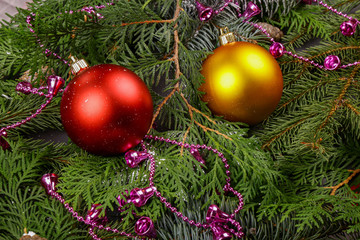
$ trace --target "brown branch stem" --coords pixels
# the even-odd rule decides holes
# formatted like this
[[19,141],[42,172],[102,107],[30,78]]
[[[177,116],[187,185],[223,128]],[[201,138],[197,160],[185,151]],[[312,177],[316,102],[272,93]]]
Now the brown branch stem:
[[337,185],[335,186],[327,187],[323,187],[327,189],[332,189],[331,193],[329,194],[331,195],[335,195],[336,191],[341,187],[344,185],[349,183],[356,175],[360,173],[360,169],[355,169],[357,170],[348,170],[348,171],[353,173],[346,179]]
[[347,101],[344,101],[343,105],[350,109],[352,111],[357,115],[360,116],[360,112],[352,105],[346,100]]
[[174,22],[174,19],[169,19],[167,20],[150,20],[135,22],[126,23],[122,23],[121,26],[126,26],[140,24],[144,24],[159,23],[170,23]]
[[217,123],[208,116],[197,109],[195,108],[191,105],[189,103],[183,94],[181,92],[181,96],[183,99],[188,108],[188,110],[192,120],[194,121],[194,123],[202,128],[205,132],[210,131],[214,132],[219,135],[222,136],[227,139],[232,141],[232,139],[226,135],[218,131],[207,127],[201,124],[195,120],[193,120],[193,112],[194,111],[204,116],[208,120],[214,124],[216,124]]
[[346,83],[338,98],[334,101],[334,104],[331,110],[328,115],[324,121],[319,127],[316,132],[315,136],[319,131],[325,127],[336,112],[339,107],[343,104],[343,99],[347,91],[351,84],[352,80],[352,78],[348,78]]
[[123,23],[122,22],[121,26],[126,26],[138,24],[143,24],[160,23],[171,23],[176,22],[177,18],[178,19],[180,12],[182,9],[180,5],[180,0],[177,0],[176,7],[175,11],[174,16],[172,19],[162,20],[148,20],[135,22]]
[[[173,57],[169,59],[169,61],[173,61],[175,65],[175,79],[179,79],[181,74],[180,70],[179,57],[179,42],[180,42],[177,28],[178,26],[179,25],[175,24],[174,29],[174,53]],[[176,92],[180,90],[179,87],[179,83],[178,81],[175,85],[173,90],[165,98],[158,107],[154,115],[149,129],[148,134],[153,126],[153,125],[161,110],[166,103],[175,93]],[[179,17],[181,9],[182,9],[180,5],[180,0],[177,0],[176,5],[175,13],[173,18],[169,20],[164,20],[160,21],[156,20],[140,22],[126,24],[129,25],[134,24],[155,23],[168,23],[175,22]]]
[[173,90],[168,94],[158,107],[152,119],[151,126],[150,124],[150,128],[147,133],[148,135],[150,131],[153,126],[154,123],[156,119],[160,113],[161,110],[166,103],[175,93],[176,92],[180,89],[179,88],[175,86]]

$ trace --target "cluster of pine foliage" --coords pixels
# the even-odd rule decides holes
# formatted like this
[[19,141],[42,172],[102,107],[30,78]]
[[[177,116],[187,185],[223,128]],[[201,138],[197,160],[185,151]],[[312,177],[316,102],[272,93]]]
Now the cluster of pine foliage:
[[[213,115],[201,99],[202,93],[197,90],[204,79],[200,72],[203,60],[218,46],[219,27],[227,27],[237,35],[237,40],[255,42],[268,50],[270,44],[269,40],[237,16],[236,6],[232,4],[208,22],[200,22],[194,0],[115,0],[114,4],[98,11],[104,18],[75,11],[84,7],[106,4],[99,0],[70,1],[66,0],[34,0],[7,22],[3,22],[0,31],[0,127],[4,127],[24,119],[36,111],[46,100],[41,96],[20,94],[14,90],[26,71],[34,87],[45,85],[47,76],[54,72],[68,81],[72,78],[69,67],[56,58],[43,54],[46,47],[66,59],[71,55],[86,59],[90,65],[109,63],[121,65],[132,70],[142,78],[149,88],[153,97],[156,120],[150,133],[183,142],[209,145],[223,152],[231,165],[232,186],[244,195],[245,207],[236,217],[244,229],[246,239],[360,239],[360,197],[350,187],[360,182],[357,175],[360,170],[360,103],[359,66],[328,72],[292,58],[284,56],[278,59],[285,80],[282,99],[274,113],[262,123],[251,127],[239,122],[229,122]],[[53,172],[60,176],[58,190],[75,210],[84,216],[93,203],[99,203],[110,220],[109,226],[133,233],[135,216],[149,216],[155,223],[159,239],[212,239],[212,231],[192,227],[176,218],[157,198],[152,198],[145,207],[137,208],[131,205],[122,213],[118,212],[117,196],[124,191],[148,186],[149,164],[144,164],[132,170],[127,167],[123,156],[105,157],[92,155],[80,149],[70,141],[64,142],[49,141],[41,138],[43,132],[61,134],[62,128],[59,111],[60,93],[39,116],[23,126],[8,132],[7,138],[12,150],[0,151],[0,239],[19,239],[25,231],[30,230],[47,239],[89,239],[87,226],[76,221],[60,203],[48,197],[39,182],[43,174]],[[204,222],[208,205],[216,203],[226,212],[232,212],[238,200],[222,191],[226,176],[222,161],[213,154],[203,151],[206,166],[199,164],[188,151],[165,143],[149,142],[157,163],[155,180],[158,190],[189,219]],[[338,28],[345,19],[316,4],[306,5],[297,0],[255,0],[263,12],[250,21],[269,23],[280,28],[285,33],[281,41],[288,50],[322,63],[327,55],[338,55],[344,63],[360,61],[360,40],[359,29],[352,37],[344,37]],[[325,0],[327,4],[360,19],[359,2],[352,0]],[[29,31],[25,18],[32,12],[37,14],[32,23],[36,36]],[[97,235],[107,239],[123,239],[123,237],[97,230]],[[225,2],[220,0],[203,0],[203,4],[217,8]],[[244,10],[248,0],[239,0],[240,11]],[[37,39],[41,40],[44,47],[39,46]],[[72,9],[74,14],[64,14]],[[309,41],[316,44],[309,47]]]

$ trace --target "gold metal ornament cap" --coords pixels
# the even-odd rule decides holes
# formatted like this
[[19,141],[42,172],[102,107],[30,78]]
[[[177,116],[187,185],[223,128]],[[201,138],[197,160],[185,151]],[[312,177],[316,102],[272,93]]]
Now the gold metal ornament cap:
[[229,31],[228,27],[225,27],[220,29],[220,34],[219,39],[221,47],[222,46],[233,42],[237,42],[236,41],[234,33]]
[[74,75],[75,75],[79,72],[87,68],[88,68],[89,65],[87,63],[84,59],[80,59],[80,60],[73,56],[70,57],[72,62],[71,66],[71,70]]

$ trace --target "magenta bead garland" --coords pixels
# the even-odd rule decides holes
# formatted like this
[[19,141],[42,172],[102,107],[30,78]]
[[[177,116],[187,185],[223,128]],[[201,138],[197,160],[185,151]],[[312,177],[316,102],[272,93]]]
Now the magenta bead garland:
[[[345,65],[336,65],[335,60],[332,60],[332,63],[322,65],[315,62],[307,58],[299,56],[296,54],[285,50],[284,46],[280,43],[275,42],[266,29],[255,23],[249,22],[248,19],[260,13],[261,11],[257,5],[250,1],[247,5],[246,9],[243,14],[239,13],[239,17],[244,17],[244,22],[249,24],[263,32],[269,38],[272,43],[269,50],[272,55],[276,58],[281,57],[284,53],[303,62],[308,63],[320,69],[330,71],[335,70],[339,68],[345,68],[360,64],[360,62],[355,62]],[[357,26],[360,22],[356,19],[354,19],[321,1],[315,0],[302,0],[303,3],[311,5],[313,2],[318,4],[324,7],[338,15],[348,19],[348,21],[343,22],[340,27],[342,34],[346,36],[350,36],[354,34]],[[202,21],[206,21],[215,15],[222,11],[232,2],[234,6],[239,4],[235,1],[231,0],[225,0],[223,6],[216,10],[209,8],[197,1],[197,7],[199,15],[199,19]],[[237,10],[239,12],[238,7]]]
[[[239,10],[239,5],[238,1],[234,0],[224,0],[224,4],[216,10],[209,6],[207,6],[196,0],[196,7],[198,12],[198,16],[200,21],[208,21],[213,17],[223,11],[227,6],[231,4],[235,7],[239,17],[243,17],[243,16],[247,19],[257,14],[253,14],[254,9],[248,9],[244,11],[247,13],[241,14]],[[256,4],[255,7],[257,8]]]
[[[211,147],[204,145],[192,145],[179,142],[161,137],[145,136],[146,139],[166,142],[172,144],[187,148],[197,161],[205,165],[206,163],[201,156],[198,149],[206,149],[218,155],[223,160],[227,178],[223,190],[227,192],[231,192],[238,198],[239,202],[237,207],[232,214],[228,214],[220,210],[218,206],[212,204],[209,208],[206,217],[206,223],[202,223],[191,220],[180,212],[156,189],[154,181],[155,171],[155,158],[148,151],[142,142],[143,152],[131,152],[124,156],[129,167],[136,167],[148,158],[150,163],[149,186],[141,189],[135,188],[128,195],[128,192],[123,193],[126,199],[118,198],[120,209],[130,201],[137,207],[144,206],[149,199],[154,195],[159,198],[161,202],[177,216],[184,221],[193,226],[212,229],[213,235],[213,239],[218,240],[230,239],[233,235],[240,238],[244,236],[240,223],[234,220],[235,215],[243,208],[243,199],[241,194],[231,187],[230,166],[227,160],[221,152]],[[56,192],[56,186],[58,182],[58,176],[55,174],[46,174],[41,178],[41,183],[49,195],[54,197],[61,202],[70,213],[79,221],[91,226],[88,233],[95,239],[100,239],[94,232],[95,227],[124,236],[131,237],[136,237],[131,234],[107,227],[103,226],[105,218],[99,218],[100,209],[95,209],[100,206],[94,203],[85,218],[79,216],[77,212],[65,202],[64,198]],[[323,66],[307,58],[299,56],[286,50],[282,44],[274,41],[264,28],[255,23],[251,23],[246,20],[260,13],[259,7],[252,2],[248,2],[247,7],[243,14],[239,14],[239,17],[243,17],[245,21],[261,31],[269,37],[272,43],[269,49],[270,53],[276,58],[281,57],[284,53],[321,69],[332,71],[340,68],[344,68],[360,64],[360,62],[356,62],[345,65],[341,65],[339,57],[335,55],[331,55],[326,58]],[[51,75],[48,79],[48,95],[40,91],[47,88],[45,86],[38,89],[32,87],[30,83],[22,82],[17,85],[16,90],[25,94],[31,93],[40,95],[48,98],[47,102],[31,116],[19,122],[4,128],[0,128],[0,145],[4,150],[8,145],[6,140],[7,134],[6,130],[12,129],[22,125],[29,121],[40,113],[51,101],[54,96],[60,91],[64,84],[64,80],[60,77]],[[340,27],[341,33],[346,36],[351,36],[355,33],[357,25],[359,21],[350,17],[345,14],[340,12],[322,1],[314,0],[302,0],[306,4],[317,3],[338,15],[348,19],[348,21],[343,22]],[[156,232],[154,224],[150,218],[146,217],[142,217],[135,224],[135,231],[139,236],[152,237],[156,237]],[[208,21],[215,15],[224,10],[230,3],[237,4],[237,2],[232,0],[225,0],[224,4],[220,9],[215,10],[196,1],[196,5],[199,15],[200,21]],[[104,18],[101,14],[97,13],[95,9],[101,9],[107,7],[104,5],[94,7],[85,7],[76,12],[86,12],[98,18]],[[30,32],[35,33],[31,21],[35,18],[36,14],[32,12],[26,19]],[[59,59],[68,65],[68,62],[55,53],[48,49],[44,49],[44,53]],[[40,47],[44,47],[39,38],[35,36]],[[235,228],[229,228],[228,224],[232,224]],[[74,11],[64,12],[71,14]],[[115,3],[109,3],[106,5],[112,5]]]
[[[216,212],[211,214],[210,220],[211,224],[196,222],[185,216],[174,207],[167,200],[156,188],[154,183],[155,169],[155,159],[147,150],[144,143],[142,142],[143,152],[131,152],[125,156],[127,163],[130,167],[136,167],[148,158],[150,165],[149,186],[141,189],[137,188],[133,189],[128,196],[127,190],[124,194],[125,200],[121,197],[117,197],[121,209],[122,207],[130,202],[139,207],[143,206],[154,195],[159,198],[161,202],[177,216],[184,221],[193,226],[201,228],[212,228],[214,235],[214,239],[227,239],[232,234],[237,237],[243,237],[242,229],[239,223],[232,219],[243,207],[243,202],[242,195],[231,187],[230,168],[227,160],[221,152],[211,147],[204,145],[195,145],[185,144],[172,140],[161,137],[146,136],[145,139],[161,141],[187,148],[197,161],[205,165],[206,163],[199,153],[199,149],[206,149],[216,154],[221,158],[226,170],[226,183],[223,188],[226,191],[232,192],[239,200],[239,204],[231,215],[224,213],[214,205],[209,208],[213,209],[217,208]],[[131,234],[104,226],[106,218],[99,218],[100,211],[99,204],[93,204],[85,218],[80,216],[65,200],[60,194],[56,192],[56,186],[58,182],[58,176],[52,173],[43,175],[41,182],[48,194],[61,202],[64,206],[77,220],[90,226],[89,233],[92,238],[97,240],[100,239],[94,232],[95,227],[100,230],[104,230],[124,236],[136,238]],[[47,102],[40,107],[33,115],[20,122],[1,129],[0,132],[6,133],[6,130],[15,128],[29,121],[40,113],[51,101],[56,94],[61,91],[65,81],[60,76],[50,76],[48,79],[48,87],[33,88],[30,84],[25,83],[17,85],[17,90],[25,94],[31,93],[47,97]],[[152,220],[147,217],[142,217],[135,223],[135,231],[139,236],[156,237],[156,232]],[[225,0],[225,4],[217,10],[204,6],[198,2],[199,17],[204,21],[209,20],[212,16],[221,12],[231,3],[238,5],[237,1],[231,0]],[[101,9],[107,7],[104,5],[93,7],[84,7],[76,12],[86,12],[98,18],[104,18],[101,14],[97,13],[95,9]],[[256,5],[249,3],[246,10],[242,16],[247,19],[261,12]],[[53,56],[69,66],[68,61],[64,60],[60,56],[48,49],[44,49],[44,53],[48,56]],[[35,33],[31,22],[36,17],[36,13],[31,13],[26,19],[30,32]],[[228,222],[236,227],[236,229],[231,229],[220,224]],[[41,48],[44,47],[39,38],[35,35],[36,40]],[[66,14],[71,14],[75,11],[65,11]],[[47,94],[41,91],[45,89],[49,90]],[[2,134],[0,140],[3,140],[6,134]],[[222,231],[223,227],[230,232]],[[115,3],[107,3],[107,5],[112,5]]]
[[[143,141],[141,144],[143,152],[147,154],[150,164],[149,187],[143,188],[136,188],[131,191],[129,197],[127,191],[121,194],[127,199],[125,200],[119,195],[117,199],[121,208],[125,205],[130,202],[139,207],[144,206],[149,199],[154,195],[159,198],[164,205],[179,218],[193,226],[200,228],[210,228],[213,233],[213,239],[220,240],[230,239],[233,235],[239,238],[244,236],[240,223],[234,220],[235,215],[242,209],[244,205],[242,195],[231,187],[230,167],[223,153],[216,149],[205,145],[192,145],[161,137],[146,135],[145,139],[165,142],[183,147],[193,152],[197,152],[201,149],[205,149],[214,153],[221,158],[226,170],[227,180],[222,190],[232,192],[238,198],[239,204],[232,214],[228,214],[222,211],[215,205],[211,205],[208,210],[206,217],[206,223],[202,223],[191,220],[180,212],[157,190],[153,181],[155,174],[155,159],[148,151]],[[102,240],[94,232],[94,228],[102,229],[111,232],[125,236],[135,238],[135,236],[125,232],[120,232],[119,230],[104,226],[105,223],[99,217],[100,209],[96,209],[100,205],[93,205],[85,218],[81,217],[74,209],[67,204],[61,195],[56,192],[57,175],[53,174],[46,174],[41,180],[49,195],[54,197],[62,203],[65,207],[79,222],[83,222],[91,227],[89,229],[89,235],[96,240]],[[141,217],[135,224],[135,232],[140,236],[152,238],[156,237],[156,232],[154,224],[150,218],[146,217]],[[235,228],[230,228],[227,224],[232,224]]]
[[[338,56],[332,55],[328,56],[325,60],[323,66],[307,58],[299,56],[298,55],[288,51],[286,51],[284,47],[279,45],[281,43],[276,43],[273,38],[271,38],[267,31],[260,26],[254,23],[246,22],[252,25],[256,28],[260,30],[269,37],[272,44],[269,50],[272,55],[276,58],[278,56],[282,56],[282,54],[286,54],[294,58],[296,58],[304,62],[312,64],[312,65],[321,69],[331,71],[335,70],[339,68],[345,68],[360,64],[360,62],[356,62],[345,65],[341,65],[341,62]],[[349,21],[344,22],[340,27],[341,32],[346,36],[350,36],[355,33],[356,27],[359,22],[357,19],[354,19],[343,13],[328,5],[322,1],[314,0],[302,0],[306,4],[312,4],[312,2],[318,3],[320,5],[324,7],[338,15],[343,17],[349,19]]]
[[[51,76],[48,78],[52,78],[56,80],[55,81],[51,80],[49,82],[51,86],[44,86],[37,88],[33,88],[31,84],[32,83],[24,82],[19,82],[16,87],[15,90],[24,94],[31,94],[29,93],[36,94],[42,96],[44,96],[48,98],[46,102],[40,106],[40,108],[35,111],[32,115],[20,121],[2,128],[0,130],[0,146],[3,150],[7,150],[11,149],[9,144],[5,139],[7,136],[7,130],[14,129],[21,126],[25,124],[34,118],[42,112],[51,102],[56,93],[60,91],[64,80],[61,78],[57,76]],[[51,88],[52,92],[47,94],[41,91],[47,89],[48,89]]]
[[192,147],[189,151],[196,160],[200,163],[204,165],[207,163],[205,161],[200,154],[200,151],[199,153],[198,149]]
[[198,16],[200,21],[208,21],[213,17],[221,12],[231,3],[235,6],[236,6],[236,11],[238,12],[238,16],[243,18],[247,20],[252,17],[260,13],[261,11],[259,7],[257,5],[250,1],[248,3],[244,13],[241,14],[239,10],[239,3],[235,0],[224,0],[224,5],[219,8],[219,9],[215,10],[209,6],[207,6],[203,4],[198,1],[196,1],[196,7],[198,12]]
[[[148,200],[155,194],[169,209],[182,219],[192,225],[200,227],[211,228],[214,234],[214,239],[226,239],[230,237],[229,233],[225,231],[221,224],[230,222],[239,229],[235,236],[242,236],[241,226],[231,218],[242,209],[243,203],[241,194],[235,191],[230,185],[231,180],[230,175],[229,166],[223,154],[210,147],[204,146],[199,146],[218,154],[223,160],[228,178],[227,183],[224,187],[224,191],[232,191],[239,199],[239,204],[234,213],[230,215],[223,212],[215,205],[210,205],[206,218],[207,224],[196,223],[186,217],[168,202],[155,187],[153,180],[155,172],[155,162],[152,156],[150,158],[150,186],[142,189],[136,188],[130,192],[129,201],[139,207],[145,205]],[[341,62],[338,56],[332,55],[328,56],[324,62],[324,66],[319,65],[310,60],[285,51],[284,46],[270,38],[273,43],[270,47],[269,51],[275,58],[280,57],[285,53],[291,56],[312,64],[315,66],[329,70],[334,70],[340,67],[352,66],[358,64],[358,62],[351,64],[340,66]],[[50,99],[37,112],[27,119],[6,128],[1,128],[0,143],[2,148],[6,147],[6,130],[17,127],[27,122],[40,113],[51,100],[60,90],[64,84],[64,80],[57,76],[50,76],[48,79],[48,94]],[[341,23],[340,29],[343,35],[350,36],[354,34],[358,23],[358,21],[350,18],[346,15],[329,6],[321,1],[313,0],[337,14],[350,19],[342,24]],[[56,197],[59,201],[64,202],[61,196],[56,193],[56,186],[58,179],[57,174],[45,174],[42,179],[42,183],[48,194]],[[209,21],[213,15],[217,14],[225,8],[231,1],[227,0],[221,9],[215,10],[196,1],[200,21]],[[145,149],[145,152],[129,152],[125,158],[129,167],[135,167],[148,158],[147,154]],[[99,209],[93,209],[98,205],[94,205],[88,214],[85,220],[77,215],[66,203],[65,207],[79,220],[91,225],[96,225],[98,218]],[[149,136],[148,139],[163,141],[188,148],[196,160],[203,164],[205,164],[199,153],[197,148],[167,139]],[[150,237],[153,227],[152,219],[143,218],[137,226],[137,231],[145,236]],[[30,83],[23,82],[18,84],[16,90],[25,94],[33,93],[35,94],[44,95],[36,89],[33,89]],[[245,11],[241,16],[246,19],[250,18],[260,13],[260,9],[253,3],[249,2]],[[93,7],[85,7],[79,11],[87,12],[96,16],[101,19],[103,16],[97,13]],[[31,22],[36,15],[33,13],[27,17],[26,21],[31,32],[34,32]],[[268,36],[267,31],[256,24],[250,23],[255,27],[259,29]],[[50,54],[60,59],[62,58],[57,55],[46,48],[45,53]],[[122,199],[118,199],[120,207],[128,203]],[[304,0],[305,3],[312,4],[312,0]],[[109,228],[105,228],[107,231],[119,232]],[[98,229],[105,229],[101,224]],[[98,10],[106,6],[98,6]],[[39,39],[37,39],[41,47],[43,47]],[[64,12],[72,15],[73,12]],[[94,232],[92,227],[89,231]],[[62,59],[65,64],[68,62]]]
[[6,131],[5,130],[1,130],[3,131],[0,131],[0,137],[5,137],[6,138],[8,136]]
[[[189,149],[193,148],[200,149],[206,149],[214,153],[221,158],[225,168],[227,177],[223,190],[231,192],[238,198],[239,202],[237,207],[232,214],[226,215],[226,213],[220,214],[221,210],[216,212],[210,211],[209,218],[211,222],[218,222],[218,224],[223,224],[219,222],[226,219],[221,219],[221,217],[226,218],[228,215],[228,222],[235,226],[236,230],[232,229],[229,230],[232,234],[241,239],[244,235],[242,228],[239,223],[234,220],[233,219],[238,212],[242,209],[244,204],[242,195],[233,188],[231,186],[231,177],[230,166],[228,162],[223,153],[216,149],[210,146],[202,145],[192,145],[185,143],[177,142],[173,140],[155,136],[147,135],[145,139],[165,142]],[[173,212],[177,216],[184,221],[194,226],[206,228],[211,228],[211,224],[205,223],[196,222],[193,220],[189,220],[189,218],[185,216],[174,207],[167,200],[157,189],[155,194],[165,206]],[[150,163],[150,167],[149,186],[155,186],[153,181],[155,173],[155,161],[154,157],[150,153],[149,157]],[[142,145],[143,151],[147,151],[146,147],[144,143]],[[212,205],[210,208],[212,211],[216,205]],[[216,213],[218,213],[219,218],[216,217]],[[214,234],[214,238],[216,237]]]

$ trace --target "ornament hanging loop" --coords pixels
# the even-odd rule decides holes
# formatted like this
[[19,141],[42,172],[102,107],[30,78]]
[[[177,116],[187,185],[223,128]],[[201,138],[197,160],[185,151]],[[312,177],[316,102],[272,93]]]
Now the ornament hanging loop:
[[87,68],[88,68],[89,65],[87,63],[84,59],[80,59],[80,60],[77,58],[73,56],[70,57],[72,62],[71,66],[71,70],[73,74],[74,75],[75,75],[81,71]]
[[234,42],[236,42],[235,36],[233,32],[230,32],[229,28],[227,27],[223,27],[225,28],[220,28],[220,32],[219,41],[221,46]]

